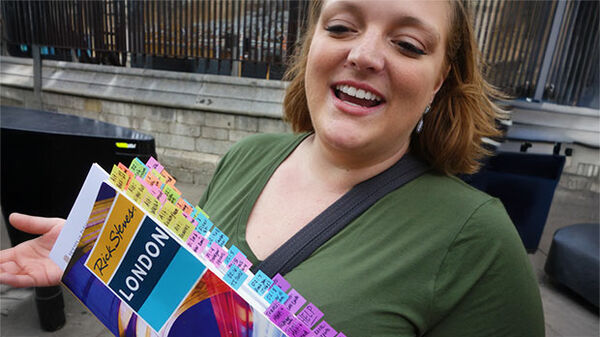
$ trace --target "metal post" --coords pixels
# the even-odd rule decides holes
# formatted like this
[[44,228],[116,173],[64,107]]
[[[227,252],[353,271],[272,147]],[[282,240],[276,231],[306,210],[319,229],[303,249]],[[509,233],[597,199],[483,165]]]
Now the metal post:
[[549,73],[549,71],[554,53],[557,45],[558,36],[562,23],[565,12],[567,1],[562,1],[558,0],[557,6],[553,20],[551,31],[545,53],[544,58],[537,83],[533,100],[536,102],[542,102],[544,92]]

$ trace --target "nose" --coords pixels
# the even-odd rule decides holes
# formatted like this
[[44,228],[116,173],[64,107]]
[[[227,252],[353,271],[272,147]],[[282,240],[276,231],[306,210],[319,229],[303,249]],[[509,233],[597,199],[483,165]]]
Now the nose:
[[376,72],[381,71],[384,67],[385,61],[383,51],[380,38],[374,33],[367,34],[364,34],[354,40],[351,49],[348,54],[347,59],[347,65],[356,69],[357,70]]

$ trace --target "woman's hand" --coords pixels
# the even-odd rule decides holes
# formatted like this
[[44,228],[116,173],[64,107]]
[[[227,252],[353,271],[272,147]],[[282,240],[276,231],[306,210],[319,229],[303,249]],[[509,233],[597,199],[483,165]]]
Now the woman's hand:
[[62,271],[49,257],[49,253],[53,246],[66,220],[58,218],[49,218],[30,216],[13,212],[9,217],[10,223],[16,228],[29,233],[36,234],[41,234],[41,236],[22,243],[12,248],[0,251],[0,283],[7,284],[16,287],[47,286],[58,285],[62,276]]

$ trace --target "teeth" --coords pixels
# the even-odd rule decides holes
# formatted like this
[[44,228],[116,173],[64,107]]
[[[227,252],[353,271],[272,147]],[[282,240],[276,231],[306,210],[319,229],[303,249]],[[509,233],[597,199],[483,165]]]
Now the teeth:
[[358,89],[354,87],[347,85],[337,85],[335,90],[338,90],[348,95],[361,99],[372,100],[377,101],[381,101],[381,98],[375,94],[371,92],[367,91],[363,89]]

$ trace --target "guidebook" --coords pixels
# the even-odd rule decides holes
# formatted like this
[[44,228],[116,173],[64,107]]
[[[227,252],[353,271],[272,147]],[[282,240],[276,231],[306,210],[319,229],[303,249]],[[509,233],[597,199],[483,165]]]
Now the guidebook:
[[50,256],[64,271],[62,282],[115,336],[205,336],[210,337],[233,336],[289,337],[303,336],[344,337],[343,333],[337,331],[328,324],[322,312],[300,294],[280,274],[271,278],[259,271],[255,274],[250,271],[251,264],[244,253],[232,245],[227,245],[228,238],[203,210],[190,204],[175,186],[175,180],[158,161],[152,158],[144,164],[137,157],[128,168],[120,163],[114,166],[110,175],[95,163],[91,168]]

